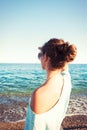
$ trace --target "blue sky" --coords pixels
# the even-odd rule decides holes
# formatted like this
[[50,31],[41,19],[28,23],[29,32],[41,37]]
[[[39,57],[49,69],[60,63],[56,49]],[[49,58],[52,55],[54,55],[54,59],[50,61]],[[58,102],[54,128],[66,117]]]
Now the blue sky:
[[34,63],[39,62],[37,55],[39,51],[38,50],[38,46],[42,45],[51,38],[61,38],[65,40],[75,44],[77,46],[78,50],[78,54],[76,59],[73,63],[87,63],[87,12],[87,0],[0,0],[0,63],[15,63],[13,62],[20,63]]

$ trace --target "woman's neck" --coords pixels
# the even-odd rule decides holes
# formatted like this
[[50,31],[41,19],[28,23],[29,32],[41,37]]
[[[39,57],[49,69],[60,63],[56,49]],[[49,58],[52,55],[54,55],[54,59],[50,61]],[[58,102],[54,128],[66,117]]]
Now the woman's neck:
[[56,69],[58,70],[48,71],[47,72],[47,80],[48,80],[57,75],[60,75],[61,73],[61,69]]

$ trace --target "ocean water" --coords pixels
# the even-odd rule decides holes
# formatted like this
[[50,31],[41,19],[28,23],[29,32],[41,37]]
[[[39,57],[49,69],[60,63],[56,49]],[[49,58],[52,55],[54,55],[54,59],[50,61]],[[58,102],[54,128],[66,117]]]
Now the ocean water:
[[[46,72],[43,70],[42,69],[40,64],[0,64],[0,95],[25,95],[30,94],[45,81],[46,77]],[[71,75],[72,83],[72,94],[83,94],[87,95],[87,64],[70,64],[69,66],[69,70]]]

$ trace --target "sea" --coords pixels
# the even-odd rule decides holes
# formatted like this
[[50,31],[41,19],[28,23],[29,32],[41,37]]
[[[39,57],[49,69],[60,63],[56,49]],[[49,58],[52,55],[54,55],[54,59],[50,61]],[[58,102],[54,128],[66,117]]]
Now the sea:
[[[44,69],[43,71],[40,64],[22,63],[1,63],[0,66],[0,121],[6,121],[4,122],[11,121],[15,121],[20,120],[25,118],[27,106],[28,104],[29,98],[34,90],[44,83],[46,79],[46,73]],[[69,71],[71,75],[72,89],[71,96],[74,96],[74,101],[70,100],[72,101],[71,104],[74,104],[73,106],[71,105],[70,106],[70,113],[72,113],[73,109],[74,108],[72,107],[76,104],[76,108],[78,108],[77,104],[79,101],[79,103],[82,108],[81,110],[84,112],[87,108],[87,87],[87,64],[70,64],[69,67]],[[84,105],[81,104],[85,101]],[[85,110],[83,108],[84,106]],[[82,102],[81,100],[82,98]],[[76,100],[76,103],[75,102]]]
[[[43,70],[42,69],[40,64],[36,64],[26,63],[27,64],[22,63],[18,64],[19,63],[1,63],[0,66],[0,95],[17,95],[17,96],[21,95],[25,95],[25,96],[29,94],[29,95],[38,87],[42,84],[43,84],[46,78],[46,72]],[[69,66],[69,70],[71,75],[72,83],[72,94],[83,94],[87,95],[87,64],[70,64]]]

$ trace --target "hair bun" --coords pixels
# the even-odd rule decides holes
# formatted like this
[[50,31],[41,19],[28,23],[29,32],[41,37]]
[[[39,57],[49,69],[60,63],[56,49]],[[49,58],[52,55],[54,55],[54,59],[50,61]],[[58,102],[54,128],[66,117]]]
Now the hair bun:
[[69,62],[73,61],[75,58],[77,53],[77,49],[75,45],[73,44],[71,45],[69,45],[67,49],[66,56],[66,61]]
[[[57,53],[59,58],[59,55],[63,57],[66,57],[64,56],[67,54],[69,46],[69,43],[68,42],[58,45],[57,46]],[[64,58],[64,59],[65,59],[66,58]]]
[[69,46],[69,42],[65,42],[67,43],[64,43],[60,45],[61,47],[60,48],[60,52],[61,50],[64,54],[67,53]]

